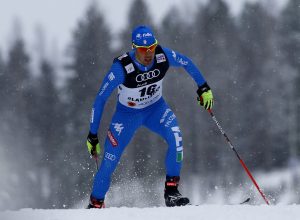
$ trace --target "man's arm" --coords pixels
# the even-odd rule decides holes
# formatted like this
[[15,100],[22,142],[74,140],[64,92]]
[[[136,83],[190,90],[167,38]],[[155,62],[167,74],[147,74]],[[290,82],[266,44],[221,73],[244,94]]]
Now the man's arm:
[[201,72],[200,71],[192,61],[192,60],[185,56],[168,48],[163,47],[163,49],[167,56],[170,66],[179,67],[183,67],[195,81],[199,87],[200,86],[202,85],[206,82]]
[[114,62],[105,77],[100,88],[94,103],[91,114],[90,123],[90,133],[94,134],[96,135],[98,131],[104,107],[107,100],[113,91],[116,87],[124,82],[124,73],[123,68],[119,62]]
[[197,93],[198,95],[199,100],[199,104],[204,106],[205,109],[211,109],[213,106],[213,96],[210,87],[209,87],[200,71],[195,65],[192,61],[192,60],[185,56],[179,53],[174,51],[167,48],[163,48],[164,52],[165,52],[169,62],[170,66],[179,67],[183,67],[195,81],[197,83],[198,87]]

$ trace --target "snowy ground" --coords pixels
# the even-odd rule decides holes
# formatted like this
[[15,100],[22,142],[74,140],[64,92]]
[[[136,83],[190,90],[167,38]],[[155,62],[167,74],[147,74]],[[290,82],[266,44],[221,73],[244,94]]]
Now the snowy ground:
[[128,208],[124,207],[120,208],[110,208],[99,210],[72,209],[68,210],[64,209],[58,210],[44,210],[24,209],[17,211],[8,211],[0,212],[0,219],[3,220],[78,220],[102,220],[100,219],[114,220],[166,220],[170,219],[175,220],[191,220],[195,219],[200,220],[262,220],[270,219],[275,220],[293,220],[300,219],[300,205],[281,205],[271,206],[263,205],[259,206],[241,205],[202,205],[200,206],[179,207],[173,208],[160,207],[146,208]]

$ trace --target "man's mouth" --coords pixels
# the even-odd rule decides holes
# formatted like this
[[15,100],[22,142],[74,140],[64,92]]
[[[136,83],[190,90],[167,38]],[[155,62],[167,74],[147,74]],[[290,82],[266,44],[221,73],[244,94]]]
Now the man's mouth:
[[145,57],[144,60],[146,63],[150,63],[152,61],[152,57]]

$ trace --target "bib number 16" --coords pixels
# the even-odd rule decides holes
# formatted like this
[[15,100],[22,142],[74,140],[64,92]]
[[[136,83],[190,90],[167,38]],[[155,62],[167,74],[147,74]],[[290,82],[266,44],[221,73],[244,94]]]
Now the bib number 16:
[[144,89],[139,90],[140,94],[140,97],[144,97],[145,95],[152,96],[157,92],[159,88],[157,90],[157,84],[154,84],[147,87],[142,88]]

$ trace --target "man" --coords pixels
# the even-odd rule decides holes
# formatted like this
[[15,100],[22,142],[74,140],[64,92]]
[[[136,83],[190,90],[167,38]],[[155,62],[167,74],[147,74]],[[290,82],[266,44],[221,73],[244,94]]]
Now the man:
[[95,155],[100,154],[100,147],[97,134],[104,106],[106,101],[114,89],[118,87],[118,103],[108,131],[104,149],[104,156],[99,170],[96,174],[88,208],[105,208],[104,199],[110,185],[111,177],[119,161],[123,151],[131,139],[136,130],[142,125],[157,133],[163,137],[168,144],[168,148],[165,162],[166,168],[166,177],[164,195],[166,206],[181,206],[189,204],[189,199],[181,195],[178,190],[183,154],[182,135],[175,115],[162,97],[162,82],[169,66],[182,67],[188,72],[198,85],[197,93],[201,101],[201,105],[208,109],[212,108],[213,104],[213,96],[209,86],[208,86],[201,73],[189,58],[174,51],[160,46],[157,41],[151,29],[146,26],[137,26],[132,33],[132,50],[114,59],[112,66],[105,77],[95,101],[91,114],[90,131],[87,138],[87,144],[90,154]]

